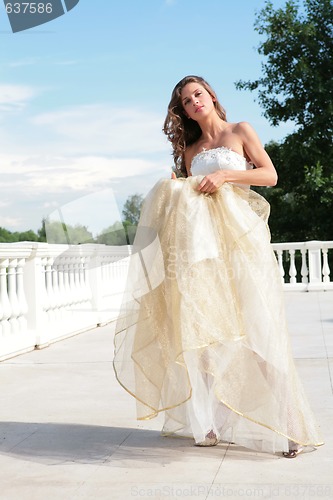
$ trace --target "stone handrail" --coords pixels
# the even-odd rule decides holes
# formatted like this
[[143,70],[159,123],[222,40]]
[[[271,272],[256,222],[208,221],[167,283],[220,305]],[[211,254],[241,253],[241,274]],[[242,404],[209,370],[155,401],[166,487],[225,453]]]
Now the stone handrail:
[[[46,346],[53,342],[100,325],[115,319],[119,310],[126,282],[131,247],[88,244],[70,246],[42,243],[24,242],[10,244],[0,243],[0,360],[8,358],[29,350]],[[333,241],[312,241],[296,243],[275,243],[271,245],[276,254],[282,281],[286,290],[333,290],[330,266],[333,255]]]
[[285,290],[293,291],[294,290],[304,291],[327,290],[333,290],[333,278],[330,266],[330,260],[333,264],[333,241],[310,241],[306,242],[273,243],[272,246],[277,257],[282,281]]
[[127,275],[129,257],[131,249],[127,246],[112,246],[89,244],[71,246],[42,243],[22,243],[0,244],[0,360],[34,349],[46,346],[53,342],[111,321],[116,317],[120,306]]

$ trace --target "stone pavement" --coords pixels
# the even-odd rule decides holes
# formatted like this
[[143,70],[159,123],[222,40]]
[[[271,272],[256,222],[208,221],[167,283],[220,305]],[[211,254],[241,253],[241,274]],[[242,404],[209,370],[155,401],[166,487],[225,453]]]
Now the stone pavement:
[[333,498],[333,407],[332,384],[333,360],[333,292],[286,292],[285,296],[294,352],[298,369],[311,403],[321,426],[326,444],[315,451],[301,455],[293,460],[251,451],[232,445],[221,444],[212,448],[194,448],[192,440],[161,437],[159,433],[162,423],[161,418],[146,422],[136,422],[134,401],[115,381],[112,367],[113,347],[113,323],[52,345],[47,349],[32,352],[0,363],[0,500],[71,500],[88,499],[109,500],[152,499],[277,498]]

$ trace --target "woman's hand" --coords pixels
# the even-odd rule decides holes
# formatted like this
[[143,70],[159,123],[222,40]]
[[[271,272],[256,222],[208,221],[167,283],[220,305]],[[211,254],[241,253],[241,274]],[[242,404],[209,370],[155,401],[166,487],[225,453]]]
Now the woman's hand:
[[211,174],[209,174],[203,178],[197,189],[201,192],[204,193],[208,193],[210,194],[216,192],[226,181],[227,183],[227,171],[225,170],[219,170]]
[[176,180],[177,178],[175,172],[172,172],[171,174],[171,178],[172,180]]

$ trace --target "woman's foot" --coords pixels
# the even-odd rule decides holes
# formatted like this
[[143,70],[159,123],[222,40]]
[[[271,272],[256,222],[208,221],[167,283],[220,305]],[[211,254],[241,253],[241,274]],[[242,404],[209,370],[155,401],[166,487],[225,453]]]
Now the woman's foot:
[[205,437],[204,441],[197,443],[195,443],[195,446],[200,446],[204,447],[209,446],[216,446],[219,442],[219,440],[217,436],[213,430],[211,430]]
[[293,442],[289,442],[289,451],[287,452],[283,452],[283,457],[288,458],[294,458],[303,451],[303,447],[301,445],[297,445],[299,444]]

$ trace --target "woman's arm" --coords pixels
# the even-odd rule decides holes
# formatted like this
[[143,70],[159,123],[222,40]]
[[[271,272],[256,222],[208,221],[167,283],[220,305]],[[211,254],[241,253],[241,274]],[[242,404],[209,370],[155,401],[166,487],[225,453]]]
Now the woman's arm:
[[277,182],[277,174],[274,166],[269,156],[263,147],[257,135],[252,126],[245,122],[241,122],[236,125],[233,132],[239,141],[247,158],[254,164],[256,168],[249,170],[219,170],[204,177],[198,188],[199,191],[207,193],[213,193],[226,182],[258,186],[274,186]]

